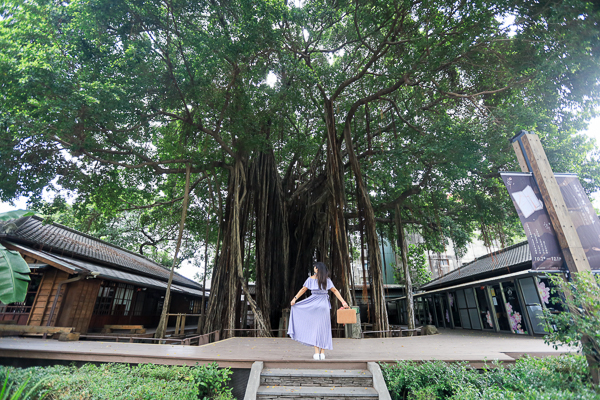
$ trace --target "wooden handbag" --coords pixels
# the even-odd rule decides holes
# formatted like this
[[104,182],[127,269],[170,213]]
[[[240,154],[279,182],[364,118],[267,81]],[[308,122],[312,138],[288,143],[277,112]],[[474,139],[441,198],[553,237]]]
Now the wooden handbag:
[[337,323],[340,324],[355,324],[357,321],[356,314],[356,310],[352,308],[341,308],[337,310]]

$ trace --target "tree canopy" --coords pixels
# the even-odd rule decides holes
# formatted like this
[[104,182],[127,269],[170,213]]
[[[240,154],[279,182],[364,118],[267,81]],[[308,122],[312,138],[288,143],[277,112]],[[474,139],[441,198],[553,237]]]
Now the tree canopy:
[[[520,227],[497,171],[518,169],[508,139],[523,128],[539,133],[555,171],[578,173],[589,193],[600,187],[596,144],[577,133],[593,115],[599,100],[600,8],[590,1],[423,1],[337,0],[296,2],[231,0],[3,1],[0,15],[0,201],[24,195],[39,199],[44,188],[55,184],[77,195],[73,210],[80,227],[108,232],[133,227],[130,246],[144,255],[144,247],[170,248],[181,209],[186,166],[191,165],[191,199],[183,254],[190,254],[208,240],[219,261],[215,263],[206,329],[232,329],[239,325],[239,296],[250,276],[259,289],[252,307],[264,335],[270,330],[316,258],[327,262],[343,296],[351,300],[348,232],[357,231],[365,238],[376,327],[386,329],[377,228],[393,239],[399,230],[381,228],[397,225],[421,232],[431,249],[443,249],[449,239],[462,248],[478,229],[486,237],[508,241]],[[274,85],[267,84],[267,76],[277,77]]]

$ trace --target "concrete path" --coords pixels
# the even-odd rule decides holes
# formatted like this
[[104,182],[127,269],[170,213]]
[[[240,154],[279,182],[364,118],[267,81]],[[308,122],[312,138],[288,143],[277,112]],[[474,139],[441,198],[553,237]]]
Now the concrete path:
[[[0,357],[84,361],[141,363],[148,362],[163,364],[182,364],[191,365],[216,361],[223,366],[247,368],[255,361],[290,363],[319,362],[312,360],[313,349],[286,338],[233,338],[202,346],[188,346],[86,341],[66,342],[28,338],[0,337]],[[333,339],[334,350],[326,352],[326,362],[344,363],[376,361],[391,362],[398,360],[425,360],[466,361],[477,364],[487,361],[498,360],[510,363],[524,354],[542,356],[559,354],[571,350],[566,348],[557,351],[544,343],[542,338],[464,330],[441,329],[439,335],[378,339]]]

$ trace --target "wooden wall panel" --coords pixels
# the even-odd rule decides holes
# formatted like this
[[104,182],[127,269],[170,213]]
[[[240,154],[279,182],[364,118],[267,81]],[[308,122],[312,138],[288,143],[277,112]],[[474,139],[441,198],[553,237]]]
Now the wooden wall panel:
[[[27,325],[38,326],[45,326],[48,320],[49,315],[59,283],[69,278],[68,273],[52,268],[50,268],[44,272],[42,280],[40,284],[36,298],[34,301]],[[58,299],[55,314],[55,318],[60,308],[64,292]]]
[[67,290],[58,321],[57,326],[74,327],[76,332],[83,333],[87,333],[91,318],[99,291],[101,281],[96,279],[86,279],[66,284]]

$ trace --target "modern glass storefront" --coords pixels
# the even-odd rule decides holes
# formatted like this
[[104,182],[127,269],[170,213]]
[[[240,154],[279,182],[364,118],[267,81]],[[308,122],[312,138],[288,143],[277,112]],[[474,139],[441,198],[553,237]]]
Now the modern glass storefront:
[[[414,295],[416,325],[432,324],[442,328],[468,329],[501,332],[511,332],[515,334],[525,335],[544,334],[545,325],[541,317],[545,308],[553,312],[563,311],[559,305],[553,304],[552,297],[558,295],[552,293],[550,283],[547,276],[525,272],[481,281],[418,294]],[[406,310],[406,301],[404,297],[398,301],[400,309]],[[399,319],[406,320],[405,314]]]

